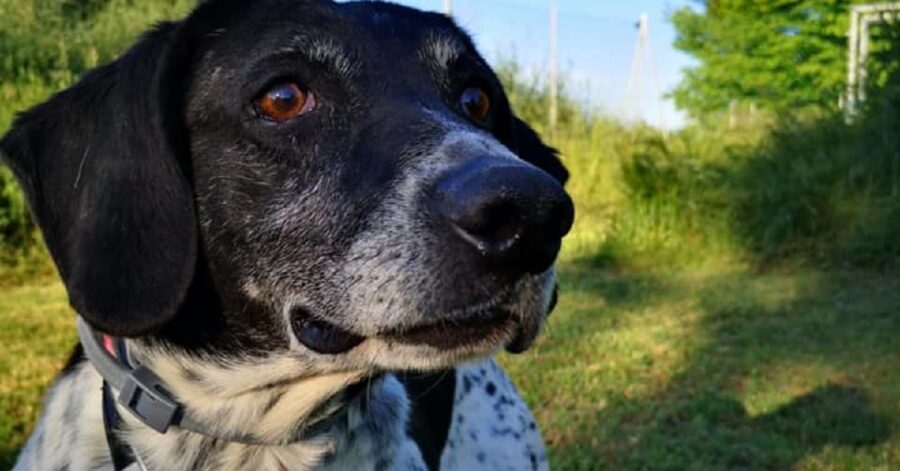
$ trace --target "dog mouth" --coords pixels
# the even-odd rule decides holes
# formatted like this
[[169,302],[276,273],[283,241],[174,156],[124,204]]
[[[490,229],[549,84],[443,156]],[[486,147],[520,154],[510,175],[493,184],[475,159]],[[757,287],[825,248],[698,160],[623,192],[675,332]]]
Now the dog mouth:
[[508,335],[515,327],[516,323],[511,313],[501,309],[496,309],[480,315],[458,320],[445,320],[422,325],[406,329],[402,329],[386,332],[378,336],[381,340],[397,343],[428,346],[444,350],[450,349],[498,342]]
[[517,324],[511,312],[496,308],[461,319],[442,320],[405,328],[390,329],[370,337],[356,334],[334,324],[313,318],[305,309],[298,309],[291,313],[291,326],[295,336],[302,345],[316,353],[327,355],[337,355],[349,352],[370,338],[393,344],[400,344],[418,346],[427,346],[443,350],[456,349],[501,343],[509,338],[516,328]]
[[333,324],[312,318],[306,310],[298,309],[291,313],[291,327],[297,340],[307,348],[319,354],[334,355],[348,352],[363,342],[366,338],[343,329]]

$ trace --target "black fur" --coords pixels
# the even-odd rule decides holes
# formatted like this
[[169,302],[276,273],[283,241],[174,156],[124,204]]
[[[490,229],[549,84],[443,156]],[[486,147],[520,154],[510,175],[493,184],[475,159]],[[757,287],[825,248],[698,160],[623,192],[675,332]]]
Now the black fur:
[[563,185],[568,181],[569,173],[558,157],[558,151],[546,145],[532,128],[518,117],[513,117],[511,147],[522,159],[540,168],[552,176]]
[[[325,182],[327,198],[296,216],[305,219],[306,239],[327,243],[298,241],[305,260],[328,260],[347,249],[400,171],[399,157],[414,151],[409,144],[434,141],[440,132],[416,114],[422,104],[459,113],[454,93],[470,83],[482,84],[495,95],[493,134],[526,160],[564,182],[568,175],[556,156],[525,123],[512,115],[498,81],[466,37],[446,18],[391,5],[355,4],[337,6],[315,1],[294,9],[253,7],[255,2],[209,1],[186,21],[164,24],[146,36],[119,59],[86,75],[77,85],[21,116],[0,143],[0,148],[19,179],[68,290],[73,308],[100,330],[121,336],[140,336],[166,329],[163,336],[194,349],[218,343],[248,349],[251,342],[237,342],[232,333],[249,329],[268,339],[270,333],[257,322],[265,308],[245,298],[238,287],[243,279],[255,277],[254,246],[271,248],[286,228],[248,240],[248,232],[290,191],[303,192],[296,184],[312,186],[326,173],[336,177]],[[319,115],[278,129],[247,116],[247,105],[268,82],[293,75],[324,97]],[[348,38],[347,44],[376,44],[395,53],[384,56],[372,49],[341,46],[363,71],[354,75],[303,53],[272,53],[299,31],[323,38]],[[416,47],[432,35],[447,37],[467,50],[446,70],[428,58],[419,64]],[[207,83],[217,68],[231,70],[228,81]],[[202,216],[216,229],[198,234],[197,203]],[[328,302],[317,316],[341,316]],[[283,135],[287,132],[318,136],[305,142]],[[224,145],[241,147],[241,155],[222,155]],[[320,290],[315,299],[334,299],[333,289]],[[317,159],[293,155],[315,148]],[[297,266],[294,275],[308,279],[306,267]],[[202,64],[200,59],[211,52],[220,59]],[[252,67],[246,67],[248,57],[264,57]],[[293,139],[301,148],[285,147],[285,139]],[[281,260],[295,255],[273,251]],[[425,69],[435,76],[430,84]],[[244,38],[254,36],[252,47]]]
[[453,405],[456,389],[456,376],[454,371],[444,371],[430,374],[414,373],[407,374],[400,377],[409,394],[413,406],[411,419],[409,424],[410,434],[419,446],[426,464],[430,470],[435,471],[439,470],[441,455],[446,445],[448,434],[452,420]]
[[158,328],[174,316],[192,279],[197,245],[197,234],[191,186],[179,163],[179,158],[188,159],[179,107],[183,96],[183,80],[168,61],[177,26],[167,25],[148,35],[120,59],[88,74],[80,83],[19,118],[0,146],[24,191],[67,288],[73,308],[100,329],[118,335],[141,335]]
[[59,376],[65,376],[74,372],[76,368],[84,362],[86,358],[85,357],[84,350],[81,344],[77,344],[73,349]]

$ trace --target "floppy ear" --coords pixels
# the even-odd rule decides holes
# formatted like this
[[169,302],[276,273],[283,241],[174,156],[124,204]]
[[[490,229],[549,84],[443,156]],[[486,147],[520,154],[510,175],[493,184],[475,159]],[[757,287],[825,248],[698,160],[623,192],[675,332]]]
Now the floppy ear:
[[176,62],[174,54],[186,54],[173,45],[178,25],[169,22],[146,36],[121,58],[86,75],[79,83],[19,117],[11,130],[0,142],[0,151],[18,179],[68,291],[71,306],[95,328],[114,335],[137,336],[154,332],[175,315],[192,279],[198,243],[192,192],[186,173],[189,160],[182,116],[183,70]]
[[519,157],[543,170],[552,176],[562,184],[565,184],[569,176],[568,172],[558,156],[558,151],[546,145],[532,128],[526,123],[517,117],[513,117],[513,121],[511,131],[512,149]]

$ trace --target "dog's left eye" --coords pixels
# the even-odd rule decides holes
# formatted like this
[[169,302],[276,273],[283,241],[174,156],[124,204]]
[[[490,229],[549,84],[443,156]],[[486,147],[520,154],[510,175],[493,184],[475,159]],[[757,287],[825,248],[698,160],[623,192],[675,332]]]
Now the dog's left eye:
[[277,122],[284,122],[314,110],[316,106],[315,95],[296,83],[286,82],[273,86],[254,101],[254,108],[259,115],[269,120]]
[[490,117],[491,105],[490,97],[483,89],[475,87],[469,87],[464,90],[460,97],[460,105],[465,113],[467,115],[478,123],[483,125],[487,123]]

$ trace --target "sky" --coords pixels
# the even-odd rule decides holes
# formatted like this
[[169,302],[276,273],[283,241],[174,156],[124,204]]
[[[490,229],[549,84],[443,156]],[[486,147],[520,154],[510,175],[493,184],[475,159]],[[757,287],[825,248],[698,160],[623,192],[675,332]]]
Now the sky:
[[[608,113],[627,119],[641,118],[649,124],[669,128],[682,127],[685,117],[663,95],[679,83],[682,69],[695,64],[690,57],[672,48],[675,32],[668,18],[673,10],[686,6],[698,9],[697,2],[689,0],[557,0],[559,12],[559,28],[558,45],[560,70],[574,86],[576,95],[583,101]],[[502,58],[514,58],[528,68],[546,71],[549,47],[549,6],[552,0],[452,0],[454,17],[474,38],[480,50],[492,63]],[[649,16],[649,53],[644,55],[644,68],[633,83],[643,83],[642,87],[634,85],[631,92],[626,94],[638,40],[637,24],[642,12]],[[443,11],[443,0],[392,0],[398,3],[429,10]]]

